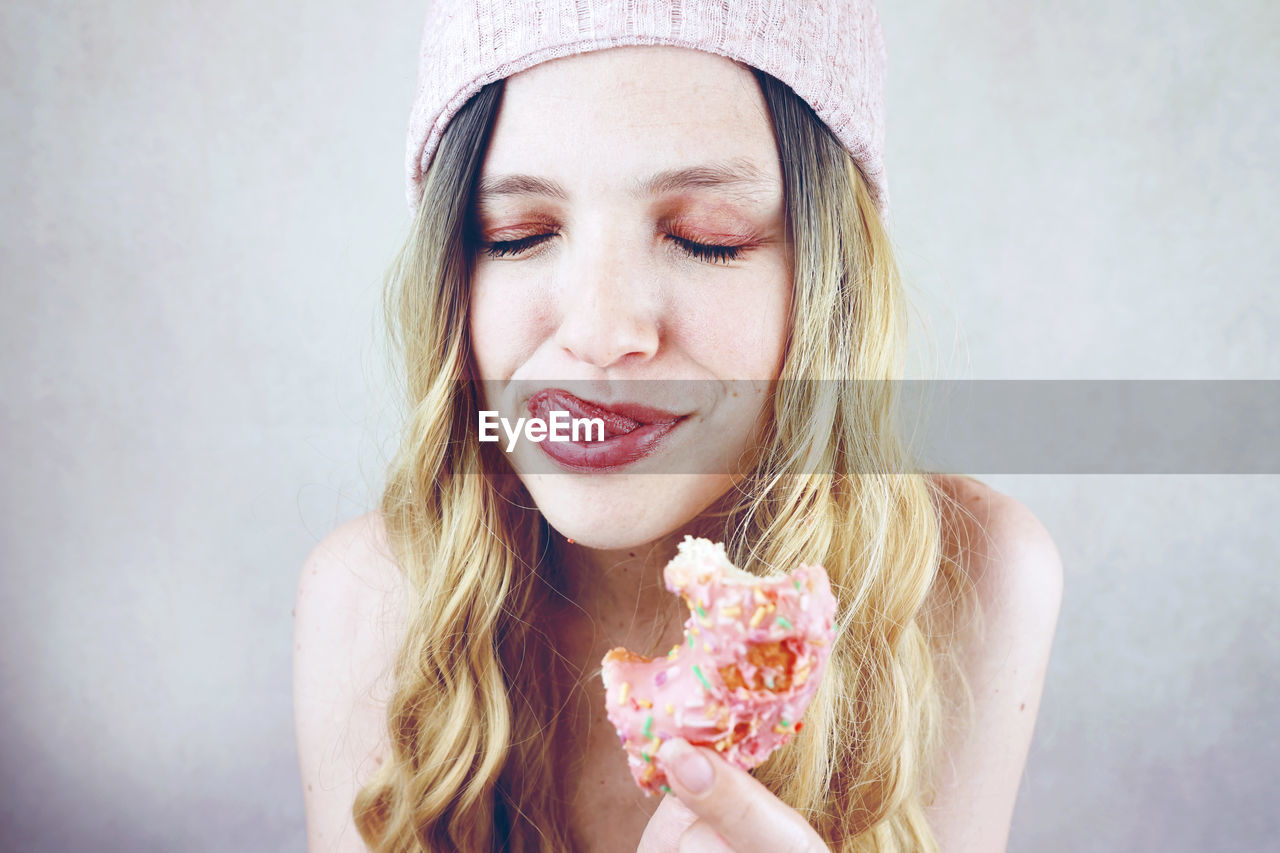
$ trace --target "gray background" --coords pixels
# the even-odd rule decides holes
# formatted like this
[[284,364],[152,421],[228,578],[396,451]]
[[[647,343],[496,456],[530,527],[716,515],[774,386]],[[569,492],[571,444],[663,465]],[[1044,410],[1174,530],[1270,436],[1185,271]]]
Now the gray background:
[[[291,607],[301,559],[330,528],[370,507],[388,447],[392,392],[385,385],[376,307],[382,274],[407,226],[401,154],[423,4],[406,2],[9,3],[0,6],[0,169],[4,462],[0,643],[0,845],[17,850],[302,850],[303,822],[290,709]],[[889,49],[889,160],[893,234],[927,326],[912,369],[965,378],[1280,378],[1278,109],[1280,6],[1271,0],[1206,3],[915,0],[882,4]],[[1065,600],[1042,712],[1013,829],[1013,851],[1256,850],[1275,842],[1278,704],[1276,687],[1280,478],[1238,476],[1025,476],[986,478],[1031,506],[1056,538],[1066,565]]]

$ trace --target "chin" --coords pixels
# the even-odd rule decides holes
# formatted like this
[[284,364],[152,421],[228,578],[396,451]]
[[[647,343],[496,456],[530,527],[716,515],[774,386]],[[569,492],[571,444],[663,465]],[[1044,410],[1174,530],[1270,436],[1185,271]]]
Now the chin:
[[730,487],[729,477],[716,475],[637,475],[551,474],[522,478],[536,506],[553,528],[576,544],[598,550],[619,550],[634,549],[681,531]]

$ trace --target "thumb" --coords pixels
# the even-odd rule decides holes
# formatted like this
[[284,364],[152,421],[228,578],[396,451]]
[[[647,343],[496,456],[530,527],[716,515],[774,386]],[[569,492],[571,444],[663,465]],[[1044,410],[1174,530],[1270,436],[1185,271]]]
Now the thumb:
[[656,755],[673,791],[686,806],[739,853],[809,853],[828,850],[821,839],[803,817],[780,800],[747,772],[730,764],[711,750],[695,748],[682,739],[667,739]]

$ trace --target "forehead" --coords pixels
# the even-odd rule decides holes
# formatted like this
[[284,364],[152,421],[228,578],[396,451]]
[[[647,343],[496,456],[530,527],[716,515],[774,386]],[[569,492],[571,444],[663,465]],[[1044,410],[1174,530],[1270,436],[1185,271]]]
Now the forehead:
[[482,171],[484,176],[515,172],[553,176],[557,181],[591,185],[597,193],[617,189],[632,195],[636,180],[666,170],[713,162],[734,162],[780,186],[781,177],[769,114],[755,77],[748,68],[725,57],[690,49],[666,46],[630,46],[580,54],[537,65],[508,79]]

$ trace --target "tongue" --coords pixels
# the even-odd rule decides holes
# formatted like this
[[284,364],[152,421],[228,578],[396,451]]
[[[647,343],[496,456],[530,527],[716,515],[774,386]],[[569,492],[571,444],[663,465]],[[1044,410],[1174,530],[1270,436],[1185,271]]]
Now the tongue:
[[604,422],[604,435],[606,439],[620,435],[624,435],[642,426],[642,422],[629,418],[615,412],[595,406],[571,395],[558,392],[549,392],[539,397],[531,407],[537,417],[549,422],[551,411],[566,411],[571,419],[598,418]]

